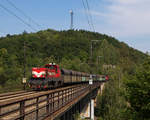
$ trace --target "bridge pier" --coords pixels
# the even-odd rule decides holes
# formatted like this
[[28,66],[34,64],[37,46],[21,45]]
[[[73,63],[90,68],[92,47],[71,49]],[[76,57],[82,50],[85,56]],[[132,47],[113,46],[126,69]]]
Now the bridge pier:
[[94,120],[94,99],[92,99],[87,103],[89,104],[86,104],[82,111],[80,115],[81,115],[81,118],[85,118],[86,120],[86,118],[92,120]]
[[97,100],[97,96],[94,96],[94,94],[101,95],[104,88],[104,84],[106,83],[102,83],[99,88],[99,89],[96,90],[98,91],[92,91],[94,92],[89,95],[87,100],[86,99],[86,103],[88,101],[89,102],[85,105],[84,106],[83,110],[79,113],[82,113],[80,114],[81,118],[87,118],[93,120],[94,120],[94,107],[96,106]]
[[101,86],[103,84],[99,84],[99,85],[100,86],[95,89],[91,90],[92,88],[90,85],[89,88],[88,88],[90,92],[85,97],[81,99],[77,102],[75,104],[71,104],[71,105],[67,110],[63,111],[61,115],[55,118],[54,120],[60,119],[61,120],[75,120],[75,117],[78,117],[77,113],[79,113],[80,116],[79,116],[81,119],[84,118],[92,120],[94,120],[94,106],[95,100],[98,92],[99,90],[99,95],[102,91]]
[[93,120],[94,120],[94,99],[91,99],[90,104],[90,119]]

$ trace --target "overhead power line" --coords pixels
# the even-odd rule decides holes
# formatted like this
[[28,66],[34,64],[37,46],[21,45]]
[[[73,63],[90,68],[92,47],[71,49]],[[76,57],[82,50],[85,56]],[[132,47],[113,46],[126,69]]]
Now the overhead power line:
[[85,3],[84,4],[84,0],[82,0],[82,3],[84,8],[87,21],[90,28],[91,30],[92,28],[92,26],[91,26],[88,14]]
[[13,3],[9,0],[6,0],[8,3],[18,11],[25,17],[30,21],[36,25],[38,27],[42,28],[42,26],[36,22],[23,11],[20,9]]
[[[86,1],[82,0],[82,3],[85,11],[87,22],[88,20],[88,24],[91,30],[93,30],[95,33],[95,30],[92,17],[90,10],[90,6],[89,5],[88,0],[84,0]],[[85,4],[85,2],[86,2],[86,3]]]
[[86,0],[86,4],[87,4],[88,11],[90,18],[92,27],[95,33],[95,30],[92,17],[90,10],[90,6],[89,5],[88,0]]
[[36,29],[29,24],[20,17],[18,16],[13,12],[1,4],[0,5],[1,9],[2,8],[10,14],[17,18],[19,20],[24,24],[33,30],[36,31]]

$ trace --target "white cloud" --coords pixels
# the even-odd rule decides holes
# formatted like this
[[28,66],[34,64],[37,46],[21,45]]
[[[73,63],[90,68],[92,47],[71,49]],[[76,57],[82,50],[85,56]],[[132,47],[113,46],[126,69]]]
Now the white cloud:
[[108,0],[108,1],[119,4],[134,4],[138,2],[138,3],[142,1],[143,2],[142,0]]
[[[112,35],[116,36],[132,36],[139,35],[150,34],[150,6],[150,0],[106,0],[104,1],[111,2],[111,4],[105,4],[104,9],[106,9],[107,10],[103,12],[95,11],[90,12],[94,15],[93,17],[97,16],[96,17],[96,19],[102,19],[102,17],[104,22],[105,20],[105,25],[107,22],[107,27],[102,28],[104,32],[109,33]],[[102,31],[102,30],[98,30],[98,31]]]

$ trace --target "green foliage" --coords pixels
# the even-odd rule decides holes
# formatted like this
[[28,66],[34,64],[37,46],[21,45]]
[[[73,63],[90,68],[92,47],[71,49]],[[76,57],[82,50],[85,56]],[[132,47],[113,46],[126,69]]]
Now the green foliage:
[[[83,30],[79,30],[57,31],[49,29],[44,31],[40,31],[36,33],[31,33],[29,34],[25,33],[18,35],[8,35],[5,37],[1,37],[0,40],[0,87],[5,87],[9,83],[13,83],[13,84],[17,81],[21,81],[23,76],[24,52],[24,43],[25,41],[26,57],[26,71],[27,71],[26,75],[29,80],[31,73],[31,67],[42,66],[50,62],[55,62],[59,64],[63,68],[75,70],[85,72],[99,73],[103,74],[102,65],[105,64],[109,64],[122,66],[123,71],[129,71],[131,66],[133,68],[130,72],[134,72],[134,69],[137,64],[142,62],[147,56],[141,52],[129,47],[125,44],[120,42],[114,38],[109,36]],[[91,40],[100,40],[91,44],[93,44],[93,49],[92,64],[90,64],[90,50]],[[102,56],[98,61],[97,56]]]
[[95,109],[95,115],[99,117],[100,117],[101,120],[128,120],[128,115],[126,113],[126,109],[127,107],[126,102],[123,95],[124,95],[123,85],[121,80],[122,74],[122,70],[118,67],[112,71],[112,70],[107,72],[112,75],[110,79],[111,79],[107,84],[106,82],[105,87],[103,91],[102,95],[99,95],[97,101],[97,107]]
[[82,120],[80,117],[80,115],[78,111],[77,113],[73,115],[74,119],[75,120]]
[[128,76],[124,79],[126,79],[126,91],[127,89],[126,97],[127,101],[129,104],[129,111],[131,111],[133,115],[132,114],[132,119],[141,120],[149,120],[150,118],[150,58],[147,60],[146,60],[144,64],[138,68],[135,74],[131,76]]

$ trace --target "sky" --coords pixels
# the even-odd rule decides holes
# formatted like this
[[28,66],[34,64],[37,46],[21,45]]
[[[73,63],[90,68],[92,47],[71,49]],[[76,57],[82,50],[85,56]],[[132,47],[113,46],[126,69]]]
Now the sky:
[[[0,0],[0,36],[4,36],[8,34],[21,34],[25,29],[28,33],[32,32],[36,32],[40,30],[44,30],[48,28],[58,30],[68,30],[70,27],[70,17],[69,10],[73,9],[74,15],[74,29],[83,29],[93,31],[88,24],[87,18],[86,17],[86,13],[81,0],[8,0],[32,19],[29,19],[22,14],[9,4],[7,0]],[[92,17],[93,24],[96,32],[106,34],[126,43],[130,46],[134,48],[144,52],[149,51],[150,53],[150,22],[149,24],[150,18],[150,0],[88,0],[90,8],[90,12]],[[8,9],[28,24],[28,26],[23,23],[11,14],[6,11],[2,6]],[[29,25],[32,26],[33,29],[30,28]],[[34,24],[35,21],[38,25]],[[87,0],[82,0],[85,1]]]

